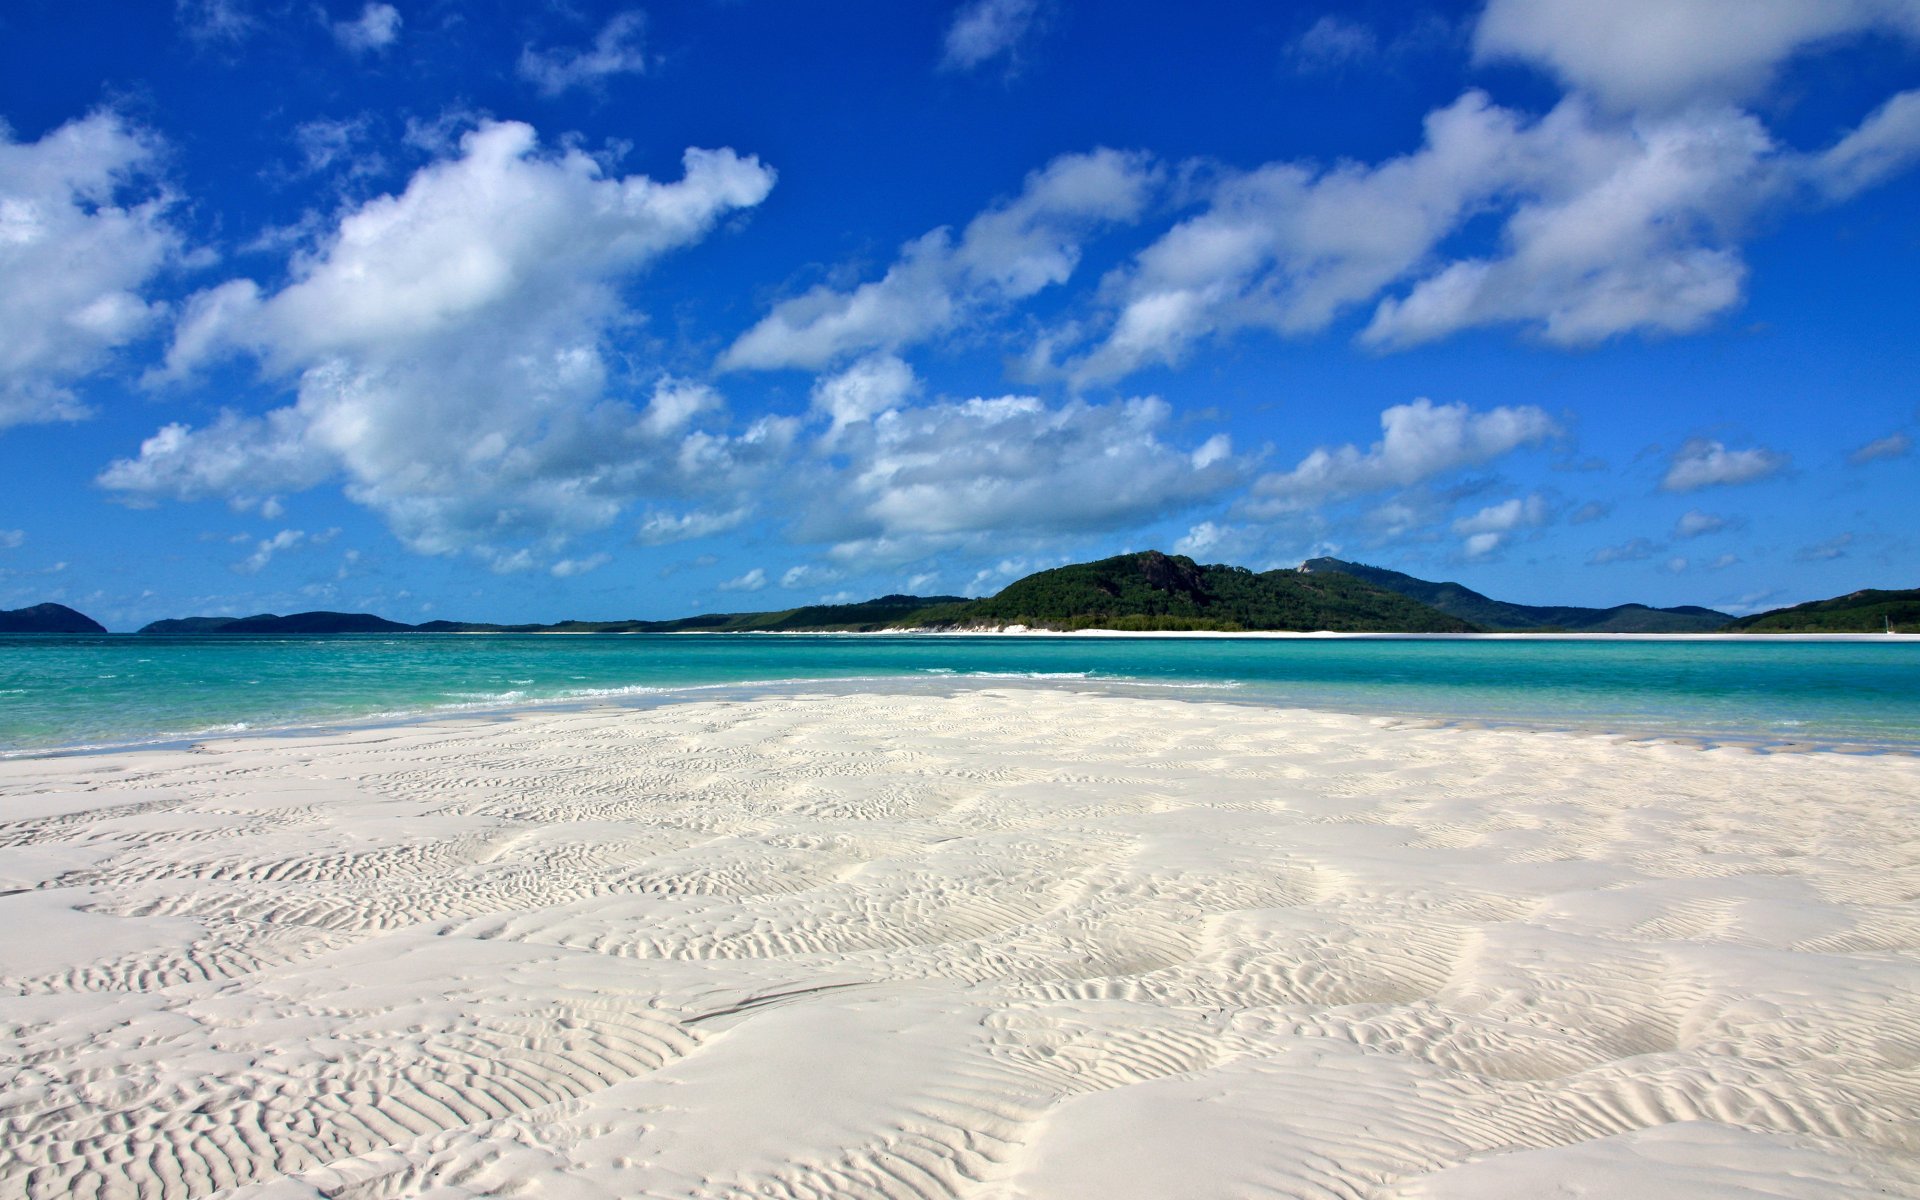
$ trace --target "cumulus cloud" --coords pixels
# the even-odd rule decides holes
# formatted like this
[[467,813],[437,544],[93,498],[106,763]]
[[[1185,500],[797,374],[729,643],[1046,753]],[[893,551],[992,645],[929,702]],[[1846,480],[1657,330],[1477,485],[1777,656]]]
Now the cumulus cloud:
[[381,50],[391,46],[397,39],[403,22],[400,12],[390,3],[367,3],[357,19],[332,23],[331,30],[337,42],[349,52],[357,54]]
[[741,506],[723,512],[695,511],[678,514],[663,512],[648,512],[635,534],[635,540],[641,545],[660,545],[708,537],[737,528],[753,515],[751,507]]
[[833,541],[837,561],[907,561],[943,547],[970,544],[984,538],[1042,538],[1121,529],[1218,496],[1244,478],[1242,463],[1212,438],[1189,451],[1168,440],[1171,408],[1156,397],[1133,398],[1102,405],[1073,401],[1053,406],[1030,396],[1001,396],[896,407],[843,429],[832,460],[822,460],[805,486],[814,494],[794,533],[802,541]]
[[1035,31],[1042,7],[1041,0],[971,0],[959,8],[945,34],[941,64],[944,70],[964,72],[974,70],[998,58],[1006,57],[1010,64],[1017,63],[1020,50]]
[[1105,150],[1061,156],[1028,177],[1019,196],[979,213],[957,236],[944,226],[909,242],[883,277],[846,291],[823,286],[780,303],[723,354],[720,366],[729,369],[820,368],[871,351],[896,351],[962,324],[982,312],[1032,296],[1047,287],[1067,281],[1079,263],[1083,241],[1104,225],[1137,220],[1159,176],[1144,156]]
[[574,87],[595,86],[614,74],[643,74],[648,66],[642,42],[645,26],[644,13],[636,10],[618,13],[602,28],[590,47],[537,50],[531,46],[525,47],[518,63],[518,74],[548,96],[556,96]]
[[1851,36],[1877,32],[1920,39],[1920,6],[1909,0],[1607,0],[1489,0],[1474,30],[1474,49],[1480,60],[1515,59],[1539,65],[1570,85],[1621,109],[1672,108],[1703,100],[1742,100],[1764,91],[1778,67],[1798,53]]
[[1198,559],[1221,552],[1228,546],[1239,542],[1239,531],[1232,527],[1211,521],[1204,521],[1190,527],[1187,533],[1177,540],[1173,552]]
[[817,379],[812,394],[812,408],[830,419],[831,425],[826,436],[829,442],[836,440],[846,426],[869,421],[880,414],[900,407],[917,393],[920,385],[910,366],[894,355],[874,355],[859,361],[840,373]]
[[[1198,344],[1252,327],[1294,337],[1321,332],[1347,312],[1372,307],[1359,341],[1379,351],[1398,351],[1481,326],[1512,326],[1554,345],[1584,346],[1625,334],[1673,334],[1698,330],[1742,301],[1747,271],[1740,244],[1760,217],[1789,205],[1837,202],[1920,161],[1920,91],[1895,97],[1825,151],[1803,152],[1778,144],[1758,118],[1727,105],[1711,105],[1630,117],[1606,113],[1577,93],[1538,118],[1493,104],[1483,93],[1471,92],[1427,115],[1422,146],[1376,164],[1280,162],[1222,175],[1204,193],[1202,210],[1176,224],[1102,285],[1103,315],[1082,348],[1077,326],[1040,336],[1034,355],[1082,385],[1110,382],[1149,365],[1180,363]],[[1491,252],[1450,252],[1459,235],[1478,219],[1496,231]]]
[[1689,539],[1726,530],[1735,523],[1725,516],[1694,509],[1685,513],[1677,520],[1672,536],[1676,539]]
[[762,568],[756,567],[737,577],[724,581],[717,585],[719,590],[732,592],[737,591],[751,592],[758,591],[766,587],[768,582],[766,571]]
[[1453,531],[1464,538],[1463,553],[1469,559],[1484,558],[1503,546],[1515,532],[1544,525],[1549,517],[1549,507],[1544,496],[1534,493],[1524,497],[1517,497],[1482,508],[1473,514],[1453,522]]
[[1867,443],[1851,453],[1848,460],[1852,465],[1862,465],[1872,462],[1904,457],[1911,452],[1913,444],[1912,438],[1904,432],[1897,432]]
[[487,122],[464,137],[457,156],[423,166],[400,194],[378,197],[348,212],[319,246],[294,256],[288,284],[270,295],[251,280],[234,280],[199,295],[188,305],[168,354],[166,374],[180,378],[221,355],[245,352],[293,384],[295,402],[256,417],[230,413],[199,429],[170,424],[103,473],[99,482],[131,499],[272,496],[340,477],[350,499],[379,511],[402,541],[424,554],[472,550],[508,569],[532,567],[529,546],[609,523],[631,502],[651,495],[690,496],[737,487],[742,471],[785,454],[794,423],[767,417],[736,433],[723,432],[724,406],[710,388],[660,377],[644,404],[623,399],[603,344],[608,329],[635,319],[619,299],[618,284],[666,253],[698,241],[727,213],[760,203],[774,182],[771,170],[730,150],[688,150],[680,181],[609,177],[579,149],[542,153],[531,127]]
[[782,573],[779,586],[787,591],[805,587],[818,587],[838,581],[843,576],[836,569],[804,564],[791,567]]
[[1652,557],[1659,549],[1658,545],[1643,537],[1638,537],[1621,544],[1597,549],[1588,558],[1589,565],[1602,565],[1625,562],[1643,561]]
[[165,316],[165,305],[142,294],[158,275],[181,256],[185,242],[169,218],[175,199],[157,180],[159,142],[114,114],[103,112],[67,123],[31,143],[17,142],[3,121],[0,126],[0,296],[0,429],[23,423],[79,419],[88,411],[71,386],[109,361],[111,352],[147,334]]
[[284,529],[268,538],[259,540],[255,546],[254,552],[247,558],[233,565],[233,571],[243,574],[257,574],[264,569],[279,552],[294,548],[307,538],[304,531],[295,529]]
[[611,561],[611,556],[606,553],[598,553],[579,559],[563,559],[556,562],[549,568],[549,573],[556,578],[571,578],[588,573],[605,565]]
[[1290,471],[1263,476],[1252,486],[1254,512],[1264,515],[1300,510],[1346,496],[1408,487],[1448,473],[1487,463],[1524,446],[1537,445],[1560,432],[1546,412],[1532,406],[1500,407],[1476,413],[1463,403],[1436,405],[1424,398],[1388,408],[1380,416],[1383,437],[1365,449],[1353,444],[1315,449]]
[[1663,491],[1688,492],[1711,486],[1747,484],[1775,475],[1789,465],[1787,457],[1761,447],[1730,449],[1721,441],[1690,437],[1673,455],[1661,484]]

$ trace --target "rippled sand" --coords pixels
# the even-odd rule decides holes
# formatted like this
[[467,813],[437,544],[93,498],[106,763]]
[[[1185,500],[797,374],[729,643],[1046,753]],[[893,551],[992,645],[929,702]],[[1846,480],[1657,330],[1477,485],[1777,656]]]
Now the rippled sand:
[[937,696],[840,696],[558,713],[0,765],[0,1196],[870,1197],[1833,1197],[1920,1196],[1920,760],[1699,748],[1571,735],[1405,727],[1375,718],[1009,688]]

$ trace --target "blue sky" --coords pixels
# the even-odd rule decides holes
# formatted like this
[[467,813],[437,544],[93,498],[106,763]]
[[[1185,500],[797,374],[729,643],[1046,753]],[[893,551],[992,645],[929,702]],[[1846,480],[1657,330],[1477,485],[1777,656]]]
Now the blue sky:
[[14,0],[0,23],[0,608],[58,599],[123,629],[163,616],[336,608],[411,620],[657,617],[912,592],[982,594],[1037,568],[1151,547],[1262,568],[1332,553],[1529,602],[1706,604],[1741,612],[1867,587],[1920,584],[1920,385],[1920,0],[1500,0],[1466,5],[688,0],[648,5],[212,0],[134,5]]

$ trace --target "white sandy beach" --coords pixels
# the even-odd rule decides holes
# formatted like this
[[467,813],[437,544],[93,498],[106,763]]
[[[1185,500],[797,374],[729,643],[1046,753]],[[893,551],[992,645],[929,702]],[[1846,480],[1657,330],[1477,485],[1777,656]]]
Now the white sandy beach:
[[534,714],[0,764],[0,1197],[537,1197],[1452,1198],[1826,1198],[1920,1195],[1920,762],[1906,755],[1778,754],[1560,733],[1428,728],[1368,717],[999,687],[942,696],[828,696]]

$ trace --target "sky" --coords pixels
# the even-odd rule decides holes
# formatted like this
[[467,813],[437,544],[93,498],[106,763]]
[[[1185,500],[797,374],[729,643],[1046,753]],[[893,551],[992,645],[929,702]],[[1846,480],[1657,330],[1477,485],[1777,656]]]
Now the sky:
[[1150,548],[1265,569],[1332,554],[1531,603],[1708,605],[1739,614],[1868,587],[1920,586],[1920,0],[1493,0],[1468,4],[1069,0],[665,0],[648,5],[427,0],[11,0],[0,12],[0,609],[56,600],[123,630],[163,617],[339,609],[411,621],[653,618],[912,594],[984,595],[1035,569]]

